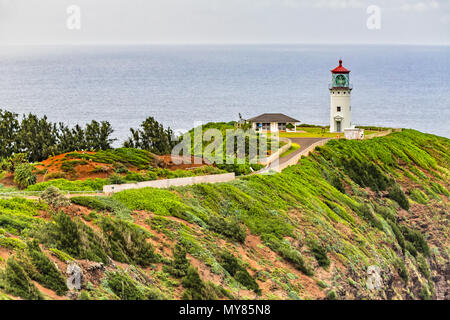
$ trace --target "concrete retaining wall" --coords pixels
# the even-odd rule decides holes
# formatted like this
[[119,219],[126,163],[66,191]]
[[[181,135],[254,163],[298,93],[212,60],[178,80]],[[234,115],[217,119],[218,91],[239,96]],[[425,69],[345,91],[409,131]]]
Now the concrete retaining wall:
[[107,185],[103,187],[103,192],[106,194],[110,194],[119,192],[124,190],[133,189],[138,189],[147,187],[160,188],[167,188],[175,186],[183,186],[206,183],[212,183],[227,182],[231,181],[235,179],[235,173],[228,173],[224,174],[221,174],[189,177],[169,179],[158,180],[141,182],[137,183],[116,185]]

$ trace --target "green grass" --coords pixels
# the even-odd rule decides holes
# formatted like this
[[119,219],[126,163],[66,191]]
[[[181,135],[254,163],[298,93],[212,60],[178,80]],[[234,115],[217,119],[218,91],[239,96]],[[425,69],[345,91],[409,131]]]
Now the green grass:
[[297,143],[292,143],[290,148],[286,151],[280,155],[280,159],[281,158],[285,157],[291,154],[300,148],[300,145],[296,144]]
[[96,179],[89,179],[82,181],[80,180],[72,181],[65,179],[57,179],[49,181],[38,183],[27,188],[26,191],[43,191],[50,186],[56,187],[62,191],[101,191],[104,185],[108,185],[109,181],[106,179],[102,179],[98,178]]
[[127,167],[132,166],[143,168],[154,165],[155,156],[148,151],[130,148],[119,148],[119,149],[100,151],[93,154],[76,152],[68,153],[65,158],[68,159],[79,159],[91,161],[108,164],[121,164],[127,166]]

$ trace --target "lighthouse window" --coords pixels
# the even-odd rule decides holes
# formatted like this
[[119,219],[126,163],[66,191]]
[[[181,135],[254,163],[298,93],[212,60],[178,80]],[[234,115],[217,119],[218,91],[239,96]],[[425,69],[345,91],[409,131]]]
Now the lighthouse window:
[[337,112],[341,112],[341,107],[339,105],[337,108]]

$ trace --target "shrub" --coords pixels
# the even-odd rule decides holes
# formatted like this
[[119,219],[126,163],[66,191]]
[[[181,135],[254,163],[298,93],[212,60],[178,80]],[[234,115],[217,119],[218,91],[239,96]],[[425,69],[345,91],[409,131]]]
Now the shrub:
[[329,290],[326,296],[327,300],[335,300],[337,299],[337,295],[335,291],[334,290],[330,290],[330,292]]
[[122,271],[114,272],[108,273],[107,278],[107,285],[120,299],[125,300],[145,300],[146,298],[145,291],[139,288],[138,283],[131,278],[128,274]]
[[82,206],[87,207],[87,208],[99,211],[112,211],[112,208],[106,204],[106,203],[99,199],[99,197],[94,197],[80,196],[78,197],[73,197],[69,200],[73,203]]
[[128,169],[127,167],[120,163],[119,164],[115,164],[115,167],[114,172],[118,174],[128,173]]
[[75,167],[79,166],[80,165],[84,165],[88,164],[88,162],[84,160],[72,160],[70,161],[64,161],[62,162],[60,167],[62,171],[67,172],[74,173],[75,171]]
[[65,294],[68,290],[65,280],[59,270],[55,266],[55,265],[41,250],[37,241],[35,240],[28,243],[26,252],[31,261],[30,261],[26,269],[29,276],[41,284],[45,287],[54,291],[60,296]]
[[295,268],[299,270],[308,276],[312,276],[313,272],[310,267],[307,266],[304,261],[303,258],[299,252],[291,247],[291,246],[286,244],[275,238],[270,238],[272,239],[267,239],[269,247],[276,252],[287,261],[293,264]]
[[383,226],[379,220],[376,217],[372,211],[371,207],[364,203],[360,205],[359,205],[357,209],[357,213],[367,221],[373,226],[381,230],[383,230]]
[[168,265],[170,266],[165,266],[164,270],[173,276],[179,278],[186,276],[188,268],[189,268],[190,264],[189,260],[186,257],[186,249],[182,246],[178,244],[177,243],[173,249],[173,261]]
[[142,229],[136,225],[117,219],[113,219],[108,217],[103,217],[99,224],[107,241],[111,248],[112,258],[120,262],[129,263],[135,263],[144,267],[148,266],[152,263],[156,262],[160,259],[155,253],[151,244],[146,241],[147,237],[143,229]]
[[420,252],[425,256],[429,256],[430,254],[430,249],[427,242],[426,241],[423,236],[419,231],[411,229],[406,226],[401,226],[401,229],[402,233],[407,241],[411,242],[415,249]]
[[208,223],[212,230],[218,233],[226,236],[241,243],[244,243],[246,238],[246,231],[244,227],[243,227],[238,219],[234,217],[226,218],[217,215],[213,215],[209,218]]
[[397,184],[395,185],[389,189],[389,198],[390,198],[396,201],[400,206],[402,208],[406,210],[409,210],[409,204],[408,200],[403,192],[400,187]]
[[62,172],[58,171],[50,173],[49,173],[45,175],[45,180],[52,180],[57,179],[66,178],[66,174]]
[[412,199],[418,203],[423,204],[427,204],[428,200],[428,199],[427,195],[420,190],[418,189],[413,189],[410,191],[410,195]]
[[26,246],[24,242],[18,239],[8,237],[0,236],[0,247],[2,247],[13,250],[18,249],[25,249]]
[[30,186],[35,184],[37,180],[37,176],[33,173],[33,165],[26,163],[25,163],[18,165],[19,166],[15,169],[14,176],[14,182],[18,185],[20,189],[24,189]]
[[183,278],[182,283],[185,289],[183,296],[183,300],[215,300],[218,298],[216,292],[213,287],[203,282],[198,273],[197,269],[192,266],[190,266],[187,271],[187,275]]
[[418,255],[417,258],[416,258],[419,271],[428,279],[430,278],[431,273],[426,260],[422,255]]
[[20,297],[24,299],[33,300],[42,300],[43,296],[31,281],[29,277],[20,264],[15,258],[12,257],[7,260],[7,264],[5,272],[5,286],[6,292],[12,295]]
[[330,261],[327,255],[327,250],[315,241],[310,241],[309,245],[310,249],[320,266],[325,268],[329,266],[330,265]]
[[397,259],[394,264],[395,267],[400,277],[406,282],[408,282],[409,278],[408,273],[406,267],[406,266],[402,260],[398,259]]
[[232,254],[227,251],[225,251],[220,254],[219,261],[223,268],[229,272],[232,277],[237,281],[247,288],[253,290],[257,293],[261,293],[259,286],[253,277],[249,274],[247,270]]
[[125,177],[125,180],[128,181],[132,181],[141,182],[146,180],[144,175],[143,177],[143,175],[136,172],[128,172]]
[[70,200],[63,195],[59,189],[53,186],[49,186],[41,195],[41,199],[45,201],[49,206],[51,209],[56,210],[62,207],[66,207],[70,205]]
[[53,216],[53,218],[55,223],[50,223],[43,226],[36,231],[33,236],[49,246],[65,252],[74,257],[80,259],[86,259],[99,262],[108,262],[109,248],[103,237],[99,235],[86,225],[78,218],[72,220],[69,216],[62,212],[61,212]]
[[117,174],[113,174],[108,177],[108,182],[111,184],[122,184],[126,183],[126,181],[122,176]]
[[157,180],[158,177],[156,173],[151,171],[147,171],[145,175],[145,180],[149,181],[156,180]]

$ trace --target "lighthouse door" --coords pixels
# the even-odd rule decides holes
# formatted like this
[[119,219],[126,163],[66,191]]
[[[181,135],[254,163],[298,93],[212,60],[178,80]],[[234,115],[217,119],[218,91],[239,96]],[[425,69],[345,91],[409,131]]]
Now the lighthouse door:
[[336,130],[337,132],[341,132],[341,121],[336,121]]

